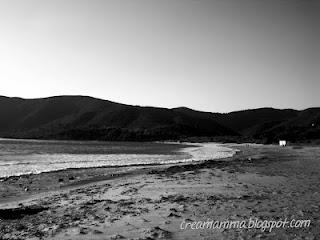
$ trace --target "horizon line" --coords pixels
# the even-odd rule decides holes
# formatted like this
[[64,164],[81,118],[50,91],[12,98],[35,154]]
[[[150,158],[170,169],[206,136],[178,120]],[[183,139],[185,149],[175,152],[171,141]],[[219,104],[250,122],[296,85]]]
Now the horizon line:
[[30,98],[28,97],[10,96],[0,95],[0,98],[14,98],[24,100],[37,100],[53,98],[62,97],[81,97],[90,98],[103,101],[107,101],[112,103],[130,106],[133,106],[149,108],[158,108],[174,110],[173,109],[185,108],[194,111],[209,113],[229,114],[230,113],[246,111],[265,109],[284,110],[304,111],[304,110],[316,108],[320,108],[320,105],[319,107],[315,106],[299,109],[291,108],[280,108],[269,106],[260,107],[254,108],[249,108],[237,110],[235,110],[228,112],[216,112],[204,110],[195,109],[190,107],[184,106],[179,106],[170,108],[168,107],[155,106],[147,105],[132,104],[124,103],[106,99],[100,97],[96,97],[88,95],[75,94],[64,94],[60,95],[55,95],[44,97],[34,97]]

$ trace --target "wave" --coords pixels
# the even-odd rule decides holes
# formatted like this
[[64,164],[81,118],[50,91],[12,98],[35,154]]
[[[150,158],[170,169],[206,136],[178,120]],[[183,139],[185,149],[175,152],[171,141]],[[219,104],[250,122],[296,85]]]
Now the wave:
[[[42,172],[48,172],[73,168],[111,167],[120,166],[145,165],[166,164],[170,164],[190,162],[227,158],[232,156],[238,151],[215,143],[208,143],[196,144],[192,143],[189,147],[183,148],[177,151],[173,154],[93,154],[34,154],[10,156],[10,158],[3,161],[0,160],[0,177],[16,176],[30,174],[38,174]],[[189,145],[184,143],[183,145]]]

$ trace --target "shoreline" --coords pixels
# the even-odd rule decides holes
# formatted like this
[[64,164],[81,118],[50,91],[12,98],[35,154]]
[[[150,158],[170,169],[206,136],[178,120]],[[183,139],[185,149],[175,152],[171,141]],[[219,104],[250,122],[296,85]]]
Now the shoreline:
[[[208,162],[231,161],[236,155],[241,153],[241,151],[237,149],[233,149],[234,153],[232,156],[228,157],[195,161],[180,161],[175,163],[153,164],[136,164],[130,165],[108,166],[104,166],[80,168],[71,168],[45,172],[37,173],[33,173],[14,176],[4,177],[0,178],[0,183],[6,184],[17,187],[15,190],[16,194],[9,197],[4,197],[0,195],[0,209],[3,204],[10,202],[18,197],[21,200],[26,200],[30,197],[38,194],[42,194],[67,189],[71,189],[77,187],[123,177],[127,175],[138,175],[150,171],[158,171],[162,169],[170,169],[171,167],[175,167],[194,166],[192,167],[200,166]],[[32,187],[33,181],[40,181],[39,187]],[[44,186],[40,183],[50,179],[51,181]],[[18,202],[15,199],[14,202]]]
[[[69,170],[22,178],[25,183],[31,184],[30,190],[26,192],[14,188],[19,186],[19,182],[0,182],[1,189],[11,186],[8,191],[12,193],[11,200],[0,208],[0,239],[31,239],[70,240],[159,239],[224,239],[292,239],[298,236],[303,239],[316,239],[320,237],[320,185],[320,147],[303,146],[298,148],[292,147],[281,148],[274,145],[230,145],[240,150],[230,158],[182,164],[162,165],[121,169],[115,174],[113,169],[101,168]],[[246,220],[252,217],[264,220],[281,219],[311,219],[311,226],[306,229],[276,229],[271,232],[262,232],[258,229],[252,230],[237,229],[203,230],[180,230],[181,221],[202,221],[210,218],[216,220]],[[36,187],[47,187],[43,193],[37,192]],[[69,176],[79,177],[69,182]]]
[[[227,149],[232,156],[238,150],[226,147],[224,144],[214,143],[174,143],[176,145],[180,147],[179,148],[170,153],[164,154],[150,154],[144,153],[132,154],[135,158],[139,157],[150,156],[150,160],[152,157],[168,156],[172,156],[173,159],[151,160],[150,162],[130,163],[120,163],[126,160],[115,160],[121,162],[118,164],[114,163],[110,163],[106,162],[99,165],[90,166],[91,161],[87,162],[90,164],[87,166],[82,166],[76,167],[72,166],[68,167],[61,167],[56,169],[48,170],[42,169],[44,170],[33,171],[22,173],[14,173],[8,176],[0,176],[0,182],[5,181],[13,177],[23,177],[45,173],[53,172],[57,172],[67,170],[83,169],[100,168],[115,168],[126,167],[149,166],[164,165],[175,164],[188,163],[207,160],[212,159],[212,160],[217,159],[224,158],[225,156],[220,156],[210,157],[210,148],[215,148],[215,153],[219,154],[226,152],[222,149]],[[60,154],[62,158],[66,154],[73,157],[73,158],[90,156],[91,155],[95,156],[100,155],[106,157],[106,158],[113,155],[123,155],[127,157],[131,155],[130,153],[120,154],[93,154],[95,153],[87,154],[82,154],[60,153],[57,154],[53,154],[57,159]],[[208,148],[207,152],[207,156],[197,156],[197,152],[202,148]],[[39,157],[47,158],[52,154],[40,154]],[[154,142],[166,145],[167,144],[169,145],[173,143],[166,142]],[[174,159],[174,158],[178,156],[181,155],[181,158]],[[69,164],[74,163],[72,164],[78,163],[70,161]],[[206,146],[209,144],[214,145],[209,147]],[[15,138],[10,140],[15,141]],[[39,155],[37,154],[29,154],[32,155]],[[57,162],[58,165],[61,162]],[[13,167],[14,165],[8,165]]]

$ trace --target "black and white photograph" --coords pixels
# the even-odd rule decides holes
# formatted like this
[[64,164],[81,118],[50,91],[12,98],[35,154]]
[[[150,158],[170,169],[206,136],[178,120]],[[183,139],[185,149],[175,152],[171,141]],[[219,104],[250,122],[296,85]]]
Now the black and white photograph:
[[252,240],[320,240],[320,0],[0,0],[0,240]]

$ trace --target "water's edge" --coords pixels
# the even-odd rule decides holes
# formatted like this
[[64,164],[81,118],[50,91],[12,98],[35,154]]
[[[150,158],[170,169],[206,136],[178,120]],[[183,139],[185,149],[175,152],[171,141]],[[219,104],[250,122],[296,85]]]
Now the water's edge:
[[[176,154],[169,155],[161,154],[94,154],[94,160],[89,158],[93,156],[89,154],[72,154],[73,163],[67,158],[71,156],[67,154],[52,155],[50,154],[45,154],[33,155],[32,157],[36,159],[38,164],[44,164],[40,168],[35,165],[33,169],[14,172],[7,174],[0,170],[0,180],[6,178],[13,176],[21,176],[49,172],[53,172],[70,169],[81,169],[105,167],[118,167],[139,166],[162,165],[175,164],[218,159],[231,157],[238,151],[222,144],[214,143],[174,143],[177,144],[181,144],[181,146],[190,145],[190,147],[183,147],[176,151]],[[14,166],[16,167],[20,164],[22,164],[21,168],[25,167],[23,161]],[[164,142],[160,144],[169,144]]]

